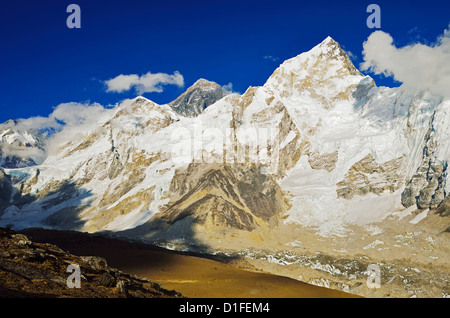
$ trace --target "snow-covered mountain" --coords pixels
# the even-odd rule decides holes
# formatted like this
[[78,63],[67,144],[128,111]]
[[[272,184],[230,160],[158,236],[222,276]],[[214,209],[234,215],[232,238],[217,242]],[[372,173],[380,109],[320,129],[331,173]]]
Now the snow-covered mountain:
[[[325,228],[333,224],[331,231],[341,229],[348,223],[371,222],[403,207],[436,208],[441,204],[449,190],[447,163],[449,156],[448,101],[423,92],[413,93],[397,88],[376,87],[374,81],[357,70],[337,42],[329,37],[312,50],[284,62],[262,87],[250,87],[243,95],[229,94],[205,109],[210,98],[219,99],[218,95],[201,97],[205,91],[215,91],[221,86],[201,79],[170,105],[159,105],[142,97],[127,102],[118,108],[109,121],[100,123],[81,140],[73,140],[60,149],[57,154],[49,157],[41,165],[8,172],[13,175],[21,173],[29,177],[20,181],[29,189],[30,203],[23,206],[12,205],[9,210],[39,211],[39,220],[26,217],[27,222],[45,225],[49,216],[57,225],[58,215],[70,208],[79,211],[79,230],[123,230],[142,224],[158,213],[163,215],[177,193],[186,205],[190,182],[198,186],[198,177],[208,181],[208,192],[215,192],[229,176],[224,172],[216,185],[207,174],[236,169],[248,176],[255,172],[263,179],[273,179],[270,188],[284,198],[290,197],[287,211],[270,208],[270,214],[285,212],[286,220]],[[9,129],[2,129],[2,142],[24,148],[40,149],[40,140],[29,133]],[[244,204],[241,195],[234,198],[230,191],[225,191],[227,204],[233,204],[250,216],[256,212]],[[367,201],[376,212],[366,211],[362,216],[359,207]],[[198,117],[188,118],[178,115],[172,108],[184,114],[190,109]],[[264,188],[255,187],[251,192],[257,196]],[[69,183],[73,203],[66,198]],[[194,180],[176,183],[181,176]],[[248,180],[248,185],[257,186],[257,181]],[[229,184],[230,189],[240,188],[237,184]],[[324,217],[335,222],[322,223]],[[21,168],[32,164],[18,163]],[[252,198],[253,203],[264,198]],[[197,204],[201,196],[192,200]],[[197,209],[189,209],[194,216]],[[17,168],[6,164],[5,168]]]
[[0,125],[0,167],[9,168],[19,168],[39,164],[45,159],[44,140],[44,136],[39,130],[35,129],[22,127],[14,120],[10,120]]
[[[447,169],[450,156],[450,101],[426,92],[412,92],[401,88],[377,87],[372,78],[359,72],[337,42],[329,37],[314,48],[282,63],[262,87],[249,87],[244,94],[222,94],[223,90],[218,84],[200,80],[170,105],[159,105],[140,96],[117,107],[108,120],[100,122],[80,140],[72,140],[38,165],[4,170],[3,184],[13,184],[9,202],[0,215],[0,226],[9,225],[18,228],[35,226],[92,232],[113,231],[121,235],[145,238],[152,241],[179,241],[206,246],[214,250],[227,248],[246,249],[249,245],[274,249],[300,239],[310,240],[312,234],[323,240],[327,237],[346,238],[347,242],[362,242],[367,234],[388,233],[391,238],[403,231],[411,231],[422,220],[429,220],[431,238],[448,231],[450,222],[442,208],[448,206],[450,184]],[[392,219],[403,224],[392,229]],[[344,250],[337,247],[330,253]]]

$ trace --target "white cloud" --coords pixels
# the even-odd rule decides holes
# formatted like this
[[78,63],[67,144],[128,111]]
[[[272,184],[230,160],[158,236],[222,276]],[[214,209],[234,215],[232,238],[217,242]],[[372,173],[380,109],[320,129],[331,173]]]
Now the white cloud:
[[172,75],[164,73],[157,73],[153,74],[149,72],[140,76],[136,74],[126,75],[120,75],[104,82],[107,86],[107,92],[116,92],[120,93],[123,92],[128,91],[134,88],[138,94],[153,92],[162,92],[163,90],[162,85],[175,85],[180,87],[184,86],[184,79],[182,75],[176,70]]
[[74,140],[79,136],[81,137],[97,126],[100,123],[105,122],[113,116],[113,114],[118,106],[107,108],[97,103],[90,104],[88,103],[63,103],[54,108],[53,113],[49,115],[49,119],[59,124],[58,131],[51,136],[47,141],[46,147],[49,153],[50,154],[69,141]]
[[222,87],[225,91],[229,93],[233,93],[233,85],[230,81],[227,85],[223,85]]
[[13,157],[18,157],[22,159],[32,159],[36,163],[42,163],[46,156],[45,151],[42,149],[35,147],[27,147],[19,146],[16,144],[1,143],[0,148],[3,157],[9,156]]
[[25,119],[18,119],[16,123],[14,128],[19,130],[21,129],[25,130],[32,129],[41,129],[44,127],[47,129],[54,129],[59,127],[60,125],[52,118],[48,117],[36,116],[37,117],[32,117]]
[[341,45],[342,48],[349,58],[354,62],[358,60],[358,56],[349,50],[346,49],[344,45]]
[[280,58],[269,55],[267,55],[262,58],[269,60],[273,62],[276,62],[280,60],[278,59]]
[[[100,123],[105,122],[112,117],[119,104],[113,107],[105,107],[97,103],[77,103],[73,102],[59,104],[48,117],[32,117],[25,119],[19,119],[15,122],[10,122],[3,124],[5,128],[10,128],[14,130],[22,130],[35,129],[43,131],[51,131],[52,133],[46,141],[45,148],[49,155],[55,152],[63,145],[71,140],[75,140],[79,136],[84,135],[94,128]],[[16,155],[20,153],[15,153],[11,147],[7,148],[5,146],[1,149],[5,154]],[[35,150],[30,150],[26,153],[21,150],[21,157],[30,155],[28,152]]]
[[76,126],[88,124],[95,122],[105,114],[110,112],[112,108],[107,108],[97,103],[92,104],[86,103],[78,103],[73,102],[69,103],[63,103],[56,106],[51,114],[47,117],[37,116],[24,119],[22,118],[16,120],[16,122],[9,122],[6,124],[2,124],[6,127],[18,130],[38,129],[39,130],[54,129],[58,130],[60,128],[67,126]]
[[419,43],[409,45],[398,49],[393,43],[393,38],[388,34],[382,31],[374,31],[363,45],[363,57],[364,61],[361,65],[361,70],[368,70],[376,74],[383,74],[387,76],[393,76],[394,79],[402,83],[406,87],[418,90],[427,90],[435,94],[443,96],[450,97],[450,33],[447,29],[437,40],[435,44],[429,46]]
[[106,114],[110,113],[111,109],[106,108],[101,105],[97,103],[92,104],[84,103],[77,103],[73,102],[71,103],[63,103],[58,105],[50,115],[49,118],[52,118],[69,126],[74,126],[83,125],[97,123]]

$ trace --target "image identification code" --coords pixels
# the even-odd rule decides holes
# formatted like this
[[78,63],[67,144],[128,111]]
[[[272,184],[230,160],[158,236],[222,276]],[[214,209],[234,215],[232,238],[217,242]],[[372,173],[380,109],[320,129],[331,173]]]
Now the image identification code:
[[269,303],[238,302],[232,303],[224,302],[222,306],[202,304],[194,304],[187,302],[184,304],[180,305],[179,312],[184,313],[203,313],[209,316],[209,315],[215,311],[217,312],[230,313],[260,313],[269,312],[270,308]]
[[223,308],[223,312],[241,312],[239,313],[246,312],[250,313],[265,312],[270,312],[269,303],[255,303],[247,302],[245,303],[224,303]]

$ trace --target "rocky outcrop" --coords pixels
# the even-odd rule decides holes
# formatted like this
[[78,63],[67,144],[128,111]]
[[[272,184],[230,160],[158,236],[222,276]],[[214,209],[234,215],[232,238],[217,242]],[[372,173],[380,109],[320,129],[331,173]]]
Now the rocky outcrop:
[[402,163],[402,158],[397,158],[381,164],[377,163],[372,154],[368,154],[362,159],[353,165],[346,174],[343,180],[337,183],[337,195],[342,198],[349,199],[356,195],[365,195],[369,193],[380,194],[385,191],[393,192],[401,187],[403,179],[398,172]]
[[1,168],[0,170],[0,216],[2,215],[7,206],[9,206],[12,193],[12,187],[10,179]]
[[[450,217],[450,197],[447,196],[436,210],[435,213],[443,217]],[[449,227],[448,232],[450,232],[450,228]]]
[[212,165],[192,164],[184,171],[178,171],[172,180],[170,191],[171,203],[156,217],[168,223],[172,224],[189,217],[193,222],[201,224],[210,224],[214,226],[228,227],[250,231],[263,224],[277,223],[277,219],[287,208],[282,192],[273,176],[263,174],[260,167],[240,165],[228,165],[216,164]]
[[[127,274],[109,266],[104,258],[93,256],[75,256],[55,245],[44,243],[33,242],[29,237],[4,228],[0,228],[0,298],[6,297],[23,298],[34,297],[57,298],[63,297],[80,298],[178,298],[183,296],[179,293],[164,289],[160,285],[151,282],[147,279]],[[80,288],[69,288],[67,282],[72,272],[68,271],[68,265],[76,265],[80,270]]]
[[402,203],[406,208],[416,204],[419,209],[437,209],[446,197],[445,187],[447,170],[447,162],[442,162],[436,159],[436,154],[437,146],[433,136],[433,127],[432,125],[434,118],[433,116],[430,127],[425,136],[421,163],[416,172],[408,182],[404,191],[402,194]]
[[327,171],[330,172],[334,170],[336,163],[338,159],[338,152],[336,151],[331,153],[327,153],[321,154],[315,151],[311,152],[310,152],[308,157],[308,161],[312,169],[316,169],[320,170],[322,169]]

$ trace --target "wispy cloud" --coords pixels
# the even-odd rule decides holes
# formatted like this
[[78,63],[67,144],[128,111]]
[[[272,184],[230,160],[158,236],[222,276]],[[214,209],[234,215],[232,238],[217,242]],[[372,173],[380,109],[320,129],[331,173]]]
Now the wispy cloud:
[[60,125],[57,130],[48,140],[46,147],[49,153],[50,154],[58,150],[63,145],[69,141],[74,140],[84,135],[91,130],[95,128],[101,123],[111,118],[116,109],[117,106],[109,108],[96,103],[64,103],[57,106],[49,117],[49,119],[52,119]]
[[115,92],[119,93],[127,91],[134,89],[139,94],[154,92],[163,92],[163,85],[175,85],[180,87],[184,86],[184,77],[176,70],[172,75],[164,73],[154,73],[149,72],[145,74],[141,75],[134,74],[126,75],[122,74],[114,78],[108,80],[103,82],[107,85],[107,92]]
[[352,61],[356,61],[358,58],[355,54],[348,50],[345,50],[345,52]]
[[428,41],[422,36],[422,32],[420,28],[416,26],[408,30],[408,35],[414,40],[419,42],[419,41],[423,43],[428,44]]
[[229,93],[233,93],[233,85],[230,81],[228,84],[222,86],[222,87],[225,91]]
[[55,118],[39,116],[34,116],[36,117],[32,117],[24,119],[17,119],[15,123],[9,127],[7,128],[10,128],[20,130],[24,130],[35,129],[39,130],[46,129],[55,129],[59,127],[60,127],[60,125],[55,119]]
[[[36,129],[42,131],[52,131],[51,135],[46,141],[45,148],[49,154],[53,153],[58,150],[60,146],[85,134],[102,122],[108,120],[119,105],[112,107],[105,107],[97,103],[63,103],[56,106],[51,114],[47,117],[40,116],[17,120],[13,123],[9,123],[7,128],[15,130],[21,130]],[[1,149],[7,154],[14,154],[11,149]]]
[[361,69],[370,71],[376,74],[382,74],[386,76],[391,76],[396,80],[403,83],[403,86],[418,90],[427,90],[435,94],[443,96],[450,97],[450,34],[449,27],[442,35],[438,37],[435,43],[428,45],[418,43],[409,45],[398,49],[393,43],[393,39],[389,34],[382,31],[374,31],[363,45],[363,57],[364,61],[361,65]]
[[341,45],[342,48],[349,58],[354,62],[356,62],[358,60],[358,56],[349,50],[343,45]]
[[268,60],[269,60],[273,62],[276,62],[280,60],[280,58],[269,55],[267,55],[262,58]]

